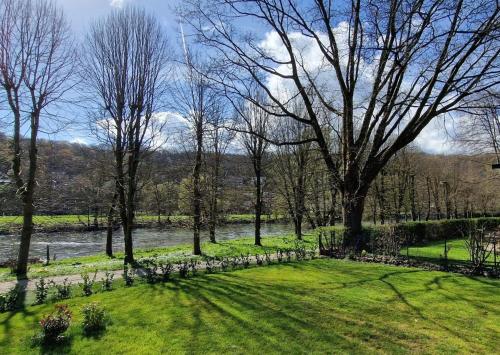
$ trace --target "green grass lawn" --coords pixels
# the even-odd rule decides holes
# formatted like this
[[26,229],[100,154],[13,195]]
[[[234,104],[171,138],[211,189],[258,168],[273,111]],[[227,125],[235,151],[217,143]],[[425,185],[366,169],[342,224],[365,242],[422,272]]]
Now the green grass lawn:
[[[435,260],[440,261],[444,256],[445,241],[438,241],[436,242],[432,242],[422,246],[413,246],[408,248],[409,256],[414,257]],[[469,253],[464,239],[455,239],[447,241],[448,253],[448,259],[452,261],[464,262],[469,260]],[[406,255],[406,248],[402,248],[401,254]],[[493,254],[491,254],[488,260],[493,263]]]
[[[116,253],[114,258],[109,258],[103,253],[98,255],[61,259],[56,261],[52,261],[50,265],[46,266],[42,264],[30,264],[27,278],[45,277],[47,276],[77,274],[87,272],[111,270],[117,270],[123,268],[123,253]],[[220,241],[214,244],[209,242],[202,243],[202,251],[204,255],[213,257],[234,256],[247,255],[264,254],[265,250],[274,254],[278,248],[287,248],[291,249],[295,246],[296,238],[292,235],[286,236],[271,236],[262,238],[262,246],[254,246],[254,238],[243,238],[225,241]],[[157,256],[164,260],[168,260],[174,262],[193,258],[191,244],[174,246],[153,248],[147,249],[138,249],[134,251],[135,258],[138,259],[145,257]],[[0,281],[14,280],[16,276],[11,273],[9,268],[0,268]],[[304,241],[308,249],[312,248],[316,241],[315,237],[311,235],[304,235]]]
[[[187,280],[176,280],[170,283],[151,285],[142,284],[88,297],[76,297],[67,301],[74,315],[68,342],[57,348],[43,349],[30,346],[30,337],[37,331],[39,318],[52,311],[54,305],[31,306],[15,313],[0,314],[0,353],[5,354],[35,354],[45,350],[57,353],[68,352],[76,354],[126,353],[137,354],[164,353],[262,354],[337,353],[369,354],[376,353],[496,353],[500,344],[500,281],[414,269],[327,259],[323,259],[209,275],[203,275]],[[112,322],[101,336],[85,338],[80,326],[82,305],[98,300],[108,311]]]

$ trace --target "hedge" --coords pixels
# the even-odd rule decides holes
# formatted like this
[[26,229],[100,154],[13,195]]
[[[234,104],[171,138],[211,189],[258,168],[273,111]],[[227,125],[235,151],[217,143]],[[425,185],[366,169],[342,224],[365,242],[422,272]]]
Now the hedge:
[[[396,224],[364,226],[363,231],[363,236],[362,243],[365,246],[374,245],[378,240],[383,239],[390,233],[398,237],[404,245],[418,245],[433,241],[438,241],[448,239],[457,239],[465,236],[470,229],[483,228],[490,230],[500,227],[500,217],[483,217],[485,218],[440,220],[432,221],[407,222]],[[332,232],[340,233],[345,229],[341,226],[332,226],[330,227],[320,227],[315,230],[316,236],[321,233]]]

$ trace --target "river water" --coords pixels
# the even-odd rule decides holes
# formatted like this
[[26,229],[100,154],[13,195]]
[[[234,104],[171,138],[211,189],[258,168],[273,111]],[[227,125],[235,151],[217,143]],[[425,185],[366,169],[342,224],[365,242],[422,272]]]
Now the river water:
[[[98,254],[103,253],[105,249],[106,231],[97,231],[93,232],[73,232],[39,233],[33,234],[30,251],[30,257],[35,257],[45,259],[46,253],[46,246],[49,245],[51,257],[55,254],[57,259]],[[169,246],[192,243],[192,231],[187,228],[167,228],[165,229],[138,229],[134,231],[134,248],[145,248]],[[227,240],[253,236],[254,224],[230,224],[219,227],[216,234],[216,240]],[[18,236],[10,235],[0,235],[0,262],[17,256]],[[266,236],[289,234],[293,230],[291,226],[283,224],[262,224],[261,235]],[[122,231],[114,231],[113,244],[113,250],[122,252],[124,248]],[[202,241],[208,241],[208,232],[202,232]]]

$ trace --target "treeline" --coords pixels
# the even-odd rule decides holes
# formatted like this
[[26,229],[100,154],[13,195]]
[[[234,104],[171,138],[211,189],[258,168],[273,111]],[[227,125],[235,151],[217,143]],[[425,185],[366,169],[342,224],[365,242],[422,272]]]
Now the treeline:
[[[376,179],[370,191],[365,210],[364,220],[378,223],[398,222],[408,220],[422,220],[495,215],[499,210],[500,192],[497,186],[500,177],[489,166],[490,156],[432,155],[408,149],[400,152]],[[39,144],[40,173],[37,179],[39,190],[35,202],[37,214],[90,214],[92,218],[106,216],[113,201],[114,183],[111,152],[104,148],[57,141],[53,142],[41,140]],[[316,227],[339,223],[342,217],[339,196],[330,189],[327,172],[320,157],[313,147],[305,145],[271,149],[267,151],[262,164],[263,214],[284,215],[297,226],[296,231],[299,235],[302,227]],[[141,171],[141,184],[137,198],[138,213],[157,216],[159,223],[167,222],[170,215],[191,215],[192,182],[191,177],[193,157],[191,152],[178,152],[156,151],[143,163]],[[222,220],[226,214],[246,214],[254,212],[255,179],[252,169],[252,160],[247,155],[226,153],[221,157],[220,182],[218,194],[219,206],[217,219]],[[22,213],[22,207],[13,185],[5,184],[0,189],[0,215],[17,215]],[[203,158],[202,179],[202,213],[205,224],[208,220],[210,201],[209,166],[214,154],[206,153]],[[7,176],[10,168],[9,155],[9,141],[5,135],[0,135],[0,175]]]

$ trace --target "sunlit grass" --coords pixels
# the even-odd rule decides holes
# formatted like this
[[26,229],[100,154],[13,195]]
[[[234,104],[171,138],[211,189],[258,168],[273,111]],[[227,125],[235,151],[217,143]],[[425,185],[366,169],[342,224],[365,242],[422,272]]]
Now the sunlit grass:
[[[322,259],[313,261],[278,265],[212,275],[203,275],[195,278],[150,286],[145,284],[94,295],[87,298],[77,297],[67,301],[75,316],[69,332],[69,341],[60,347],[44,349],[58,353],[97,354],[129,353],[134,354],[167,353],[259,354],[342,353],[364,354],[381,353],[495,353],[500,345],[500,282],[481,278],[471,278],[460,275],[381,265]],[[36,354],[41,352],[40,347],[30,348],[30,338],[37,330],[39,318],[53,310],[53,304],[38,306],[31,306],[15,313],[0,314],[0,349],[3,354]],[[85,337],[80,326],[82,305],[94,301],[101,302],[108,311],[112,322],[100,337]]]
[[[33,264],[29,266],[28,278],[45,277],[47,276],[77,274],[84,272],[92,272],[95,270],[103,271],[108,270],[117,270],[123,268],[123,253],[116,253],[114,258],[110,258],[105,255],[104,252],[98,255],[77,257],[57,260],[52,262],[47,266],[40,264]],[[292,235],[286,236],[271,236],[262,238],[262,246],[254,246],[254,238],[242,238],[233,240],[221,241],[214,243],[206,242],[202,243],[202,252],[204,256],[218,257],[231,256],[263,254],[267,251],[275,253],[278,248],[293,248],[296,238]],[[173,262],[193,258],[192,251],[192,245],[185,244],[175,246],[141,249],[135,250],[135,257],[139,259],[144,257],[157,256],[165,260],[169,260]],[[8,268],[0,268],[0,281],[14,280],[15,277]],[[312,235],[305,235],[304,240],[308,248],[315,244],[316,240]]]
[[[411,257],[436,260],[437,261],[443,260],[445,256],[445,241],[436,241],[438,242],[433,242],[420,246],[412,246],[408,248],[408,254]],[[469,252],[467,248],[465,239],[454,239],[446,242],[446,245],[448,249],[448,254],[447,256],[450,261],[466,262],[470,260]],[[493,262],[494,258],[493,254],[490,254],[488,261]],[[401,252],[405,256],[407,252],[406,246]],[[496,261],[500,262],[500,259]]]

